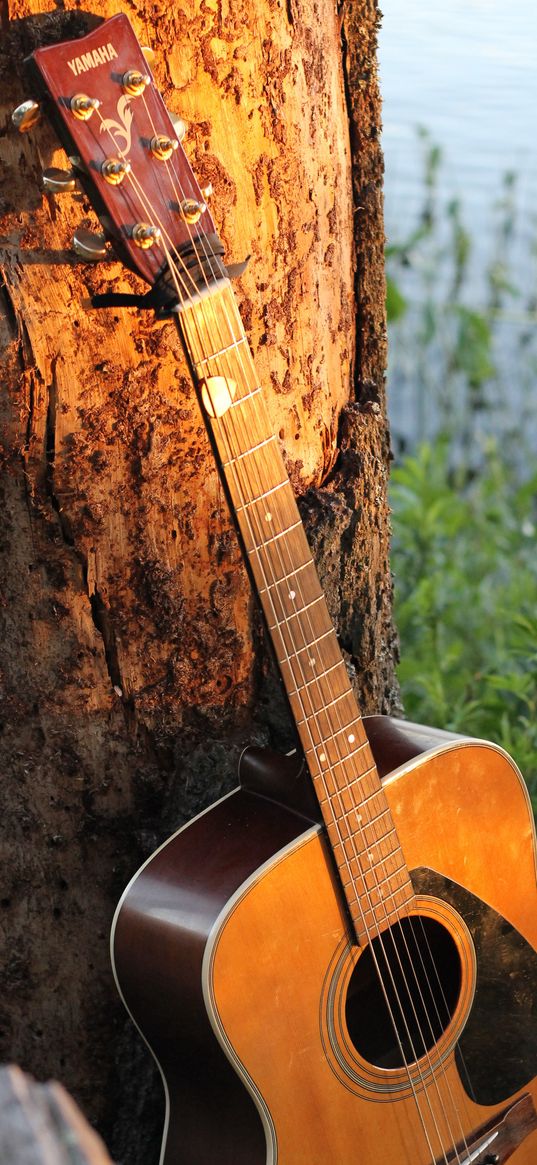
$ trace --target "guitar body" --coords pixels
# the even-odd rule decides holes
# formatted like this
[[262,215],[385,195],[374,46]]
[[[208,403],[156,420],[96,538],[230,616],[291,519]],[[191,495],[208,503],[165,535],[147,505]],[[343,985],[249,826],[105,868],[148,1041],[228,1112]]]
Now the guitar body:
[[[168,1101],[162,1165],[384,1165],[423,1165],[468,1160],[468,1149],[453,1158],[455,1146],[465,1144],[518,1094],[529,1093],[537,1103],[537,906],[535,833],[526,788],[510,759],[495,746],[435,733],[376,717],[367,722],[368,734],[416,891],[416,928],[404,939],[413,947],[427,937],[417,956],[422,965],[432,947],[440,965],[441,988],[432,987],[437,1020],[419,1051],[416,1031],[410,1031],[410,1067],[402,1066],[380,1001],[371,993],[370,954],[349,945],[347,920],[326,841],[299,781],[283,773],[291,804],[282,804],[280,774],[255,751],[240,788],[182,829],[152,856],[130,883],[117,909],[112,941],[115,975],[124,1001],[159,1064]],[[535,1136],[520,1137],[513,1165],[532,1165],[535,1160]],[[390,963],[396,978],[405,954],[401,947]],[[420,979],[418,995],[428,989]]]
[[[241,786],[168,840],[143,866],[123,894],[112,927],[112,957],[120,994],[159,1064],[167,1101],[161,1165],[505,1165],[534,1165],[537,1085],[537,914],[535,833],[528,795],[516,768],[499,748],[376,717],[363,722],[267,408],[231,284],[216,227],[127,17],[120,12],[79,39],[38,48],[25,63],[34,94],[54,126],[82,187],[116,256],[151,288],[145,296],[107,293],[93,298],[93,306],[152,306],[160,318],[174,317],[255,593],[259,600],[309,775],[301,775],[293,761],[251,749],[241,765]],[[34,122],[40,106],[31,100],[15,110],[14,122],[24,133]],[[77,242],[85,259],[103,251],[102,239],[82,232]],[[48,171],[48,190],[58,190],[57,171]]]

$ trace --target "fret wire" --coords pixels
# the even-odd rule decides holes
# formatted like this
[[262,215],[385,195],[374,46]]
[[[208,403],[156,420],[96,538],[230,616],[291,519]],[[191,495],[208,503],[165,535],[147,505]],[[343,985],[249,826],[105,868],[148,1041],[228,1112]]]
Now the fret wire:
[[[258,588],[258,594],[261,595],[279,587],[283,582],[287,582],[294,578],[299,573],[307,568],[313,568],[317,582],[319,580],[315,570],[314,563],[310,557],[308,561],[293,569],[289,574],[284,575],[279,579],[263,588]],[[337,666],[344,661],[340,660],[336,666]]]
[[247,551],[248,554],[258,553],[266,547],[298,527],[303,525],[301,521],[297,521],[290,526],[267,539],[258,546],[256,545]]
[[364,869],[358,860],[345,851],[333,854],[337,863],[344,859],[349,868],[349,873],[354,886],[357,897],[364,897],[371,892],[378,891],[379,899],[396,894],[407,889],[406,877],[407,877],[405,861],[401,850],[389,856],[399,858],[399,864],[396,869],[385,871],[384,876],[379,878],[376,871],[382,868],[382,863],[378,862],[375,867]]
[[408,904],[412,900],[407,897],[407,887],[403,884],[392,887],[389,881],[384,881],[373,886],[367,886],[361,894],[357,894],[354,901],[364,915],[367,915],[368,911],[383,911],[391,902],[393,910]]
[[333,635],[335,639],[335,633],[332,626],[330,629],[310,642],[306,643],[293,651],[290,655],[288,660],[278,661],[282,664],[289,662],[293,659],[296,659],[304,651],[306,651],[315,646],[329,636]]
[[[397,843],[395,847],[390,843],[390,851],[385,855],[387,860],[400,848],[395,827],[392,827],[387,833],[385,837],[378,838],[369,845],[363,845],[359,856],[366,856],[373,861],[379,860],[371,857],[372,851],[382,845],[384,841],[388,841],[389,836],[395,836]],[[338,842],[337,844],[344,844],[352,838],[348,835],[342,839],[342,843]]]
[[[352,690],[349,685],[348,689],[327,703],[323,703],[322,708],[316,710],[317,714],[321,714],[328,710],[330,707],[334,707],[337,703],[344,699],[348,699],[353,696]],[[337,733],[344,730],[351,725],[355,725],[356,721],[356,718],[348,724],[337,729]],[[302,720],[296,720],[295,722],[297,727],[302,724],[309,718],[307,716]]]
[[[413,888],[410,879],[407,880],[405,875],[405,880],[398,885],[393,887],[389,892],[388,897],[394,898],[398,895],[406,894],[410,888],[413,894]],[[343,883],[346,889],[354,885],[354,880],[351,876],[351,880]],[[406,865],[402,868],[406,871]],[[378,906],[382,905],[379,901]]]
[[[373,818],[366,822],[362,819],[359,823],[363,831],[364,831],[376,825],[383,816],[391,815],[391,812],[389,808],[385,808]],[[344,812],[343,814],[334,816],[334,820],[338,821],[346,819],[349,814],[357,811],[362,808],[361,804],[351,808],[348,812]],[[380,793],[383,790],[379,790]]]
[[262,392],[262,386],[256,386],[256,388],[246,393],[242,396],[233,400],[226,411],[227,414],[231,409],[234,409],[241,405],[247,400],[257,396]]
[[247,343],[247,337],[244,335],[226,347],[222,348],[208,356],[202,357],[195,362],[194,367],[197,369],[203,365],[208,363],[213,360],[217,360],[228,353],[239,348],[240,345]]
[[[375,836],[371,841],[367,841],[364,837],[362,847],[364,852],[372,851],[385,843],[391,845],[391,852],[393,852],[393,844],[388,840],[394,837],[399,848],[399,841],[397,831],[395,827],[392,823],[389,829],[385,829],[383,833],[379,836]],[[334,821],[338,824],[342,821],[344,821],[350,832],[356,832],[356,828],[359,823],[351,820],[353,812],[352,808],[348,814],[340,817],[334,817]],[[365,832],[366,825],[360,832]]]
[[[397,845],[399,848],[399,839],[397,831],[390,814],[390,819],[393,823],[389,829],[384,829],[380,836],[377,835],[370,841],[368,843],[366,839],[366,848],[371,851],[375,848],[387,843],[390,837],[394,837],[397,841]],[[377,824],[378,818],[374,822],[364,825],[364,832]],[[385,812],[389,815],[389,809]]]
[[[356,824],[361,827],[367,823],[364,819],[364,811],[370,803],[376,797],[384,798],[384,792],[380,784],[372,791],[362,796],[362,790],[360,786],[365,782],[366,789],[370,778],[379,780],[375,770],[365,769],[362,774],[357,774],[352,780],[353,790],[357,792],[360,799],[356,803],[355,811],[360,817]],[[322,787],[326,794],[326,801],[332,801],[337,798],[341,806],[343,804],[342,797],[349,789],[349,784],[340,785],[334,780],[334,789],[329,788],[326,781],[322,781]],[[328,770],[316,773],[312,780],[316,786],[321,783],[321,778],[329,776]],[[321,805],[326,802],[320,792],[318,796]],[[349,795],[354,796],[353,791]]]
[[[282,627],[288,627],[291,620],[299,618],[306,611],[307,611],[316,604],[324,600],[324,595],[320,594],[316,598],[305,604],[297,610],[293,612],[283,620],[279,620],[273,624],[268,624],[269,630],[271,631],[276,630]],[[298,691],[304,690],[307,685],[303,685]],[[339,666],[339,662],[338,664],[333,666]],[[333,667],[329,669],[333,671]],[[288,693],[290,695],[296,693]],[[328,706],[324,704],[323,707]]]
[[329,675],[335,670],[339,668],[344,668],[346,677],[348,677],[344,661],[342,658],[321,673],[309,680],[304,684],[287,693],[289,697],[291,697],[305,690],[315,683]]
[[[326,786],[327,796],[327,800],[336,795],[344,792],[353,786],[360,783],[364,779],[376,772],[376,767],[374,766],[356,775],[342,787],[336,786],[333,794]],[[342,765],[368,747],[369,742],[367,740],[347,756],[338,761],[332,763],[330,774],[325,769],[322,776],[333,775],[333,769]],[[380,783],[378,788],[366,798],[360,802],[360,808],[374,797],[380,795],[384,796]],[[320,775],[312,777],[314,781],[320,780]]]
[[[371,925],[367,920],[369,914],[377,924],[385,924],[390,925],[389,918],[398,918],[401,910],[407,908],[411,905],[411,901],[395,904],[388,908],[384,901],[375,904],[374,908],[366,907],[363,913],[364,922],[361,915],[353,919],[357,925],[358,933],[367,939],[369,938],[368,932]],[[383,911],[381,917],[376,917],[379,911]]]
[[[405,882],[391,888],[389,880],[379,884],[378,893],[378,898],[376,902],[372,903],[372,907],[364,904],[363,900],[374,891],[369,889],[361,894],[357,893],[355,899],[356,903],[363,909],[364,914],[372,908],[378,910],[382,910],[391,899],[394,904],[394,910],[399,905],[408,904],[412,901],[413,893],[413,889],[411,896],[407,897],[409,888]],[[346,889],[353,886],[354,881],[345,884]],[[400,904],[395,901],[399,895],[403,898]],[[377,886],[373,889],[377,891]]]
[[[326,632],[321,636],[317,636],[312,640],[300,647],[298,647],[294,650],[294,663],[300,663],[301,655],[305,650],[311,649],[314,645],[332,635],[335,641],[335,635],[332,629]],[[289,532],[302,523],[297,523],[263,541],[263,545],[256,548],[258,554],[265,545],[279,545],[279,540],[285,534]],[[248,399],[257,395],[260,390],[257,387],[239,398],[235,399],[230,406],[235,409],[239,404]],[[346,725],[341,727],[337,731],[333,731],[332,736],[335,746],[338,747],[338,740],[344,731],[349,728],[351,723],[357,723],[356,716],[353,721]],[[330,801],[330,807],[333,812],[333,806],[331,803],[332,796],[340,797],[342,792],[336,782],[335,791],[332,795],[327,787],[327,797]],[[314,676],[311,680],[306,682],[309,688],[313,682],[319,684],[322,678],[322,673],[318,676]],[[335,762],[336,765],[344,764],[348,766],[350,755],[348,754],[346,758],[342,757],[340,761]],[[279,661],[282,665],[288,662],[292,673],[293,673],[292,660],[293,662],[293,655],[289,660]],[[353,750],[353,754],[363,750],[363,748],[367,742],[363,743],[358,750]],[[311,563],[307,562],[300,565],[301,570]],[[263,440],[263,444],[269,444],[269,437]],[[335,702],[337,702],[347,693],[342,693]],[[265,472],[269,467],[261,467],[261,472]],[[269,592],[270,588],[270,583],[265,589],[265,593]],[[323,709],[316,710],[316,715],[319,715]],[[255,468],[257,459],[255,457],[253,463]],[[255,552],[252,550],[248,552],[249,556]],[[267,555],[267,559],[270,564],[270,555]],[[300,686],[304,691],[306,684]],[[304,604],[304,609],[311,604]],[[300,626],[301,621],[299,620],[296,626]],[[307,718],[301,725],[308,722]],[[380,788],[375,793],[381,793]],[[246,503],[244,508],[248,505],[252,503]],[[291,572],[289,576],[290,577],[295,572]],[[231,458],[229,464],[234,460]],[[274,569],[274,567],[271,563],[271,568]],[[343,662],[338,660],[338,667],[340,662]],[[299,685],[296,686],[298,692]],[[332,666],[330,670],[334,670]],[[231,411],[228,408],[227,412]],[[352,697],[352,692],[349,693]],[[374,765],[372,771],[374,771]]]
[[255,503],[260,501],[286,486],[290,489],[289,480],[288,478],[281,482],[248,501],[243,505],[235,506],[235,510],[237,513],[245,511],[253,506]]
[[[297,652],[297,661],[299,661],[299,652]],[[236,402],[234,403],[238,403],[240,402]],[[232,302],[233,304],[233,301]]]
[[[307,560],[294,567],[290,572],[284,572],[279,576],[274,578],[274,581],[267,587],[263,587],[259,592],[260,598],[264,605],[269,601],[273,601],[275,594],[278,595],[278,589],[283,585],[290,585],[292,590],[296,586],[300,587],[300,580],[297,579],[297,575],[307,568],[314,568],[310,557]],[[307,546],[307,542],[300,547],[303,549]],[[284,566],[281,562],[280,566]]]
[[[329,741],[333,738],[334,740],[350,728],[356,727],[357,723],[356,716],[354,719],[336,729],[328,738],[323,736],[320,743],[309,748],[306,752],[316,752],[317,748],[324,746],[328,746]],[[348,696],[348,692],[344,694]],[[305,721],[301,721],[303,724]]]
[[[288,653],[288,664],[292,673],[292,662],[296,661],[300,664],[302,669],[303,660],[297,657],[305,652],[311,652],[320,643],[325,643],[318,653],[319,658],[308,657],[309,668],[316,669],[313,674],[318,683],[331,665],[330,660],[333,655],[333,649],[338,642],[330,623],[330,617],[325,606],[319,608],[318,628],[311,623],[309,629],[320,633],[296,648],[289,621],[282,623],[283,630],[276,628],[278,635]],[[304,607],[296,611],[296,615],[301,615],[305,612],[306,617],[310,616],[309,603],[304,603]],[[306,628],[301,625],[305,620],[297,619],[295,629],[302,630],[305,638],[305,632]],[[354,703],[356,717],[360,715],[358,709]],[[332,636],[330,643],[323,642]],[[325,599],[323,594],[319,599]],[[285,637],[285,630],[289,632]],[[326,626],[326,630],[321,629]]]
[[[407,905],[411,903],[413,898],[413,891],[412,884],[406,881],[396,886],[390,887],[383,887],[383,893],[378,895],[377,901],[371,905],[376,909],[382,908],[392,900],[394,904],[394,909],[398,905]],[[353,881],[344,883],[346,890],[353,886]],[[359,904],[360,895],[356,895],[354,901]],[[367,905],[364,908],[364,914],[371,908]]]
[[271,443],[276,444],[276,439],[273,433],[268,437],[266,437],[255,445],[243,452],[231,458],[227,461],[222,461],[221,464],[224,469],[234,465],[239,461],[251,455],[256,453],[263,447]]
[[[373,871],[377,867],[383,863],[397,856],[400,851],[400,846],[398,845],[387,854],[370,862],[368,869],[361,871],[362,877],[366,877],[368,873]],[[338,841],[334,846],[335,850],[339,845],[343,849],[347,857],[351,863],[356,860],[359,864],[358,858],[366,856],[369,858],[372,846],[365,847],[357,857],[346,854],[345,845]],[[387,871],[387,877],[397,876],[401,869],[407,868],[403,865],[394,870]],[[352,840],[352,836],[348,836],[343,840],[346,842]],[[390,832],[395,834],[395,829]]]

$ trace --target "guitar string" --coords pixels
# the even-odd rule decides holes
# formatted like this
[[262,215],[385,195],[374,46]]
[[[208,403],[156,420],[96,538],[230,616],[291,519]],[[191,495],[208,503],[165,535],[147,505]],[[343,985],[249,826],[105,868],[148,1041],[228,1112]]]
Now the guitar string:
[[[343,692],[345,693],[341,693],[343,698],[347,693]],[[289,573],[284,571],[284,576]],[[250,490],[250,493],[253,493],[253,490]],[[228,321],[228,327],[229,325],[229,319]],[[231,379],[231,377],[228,377],[228,379]],[[263,500],[261,498],[261,496],[259,500]],[[220,337],[221,335],[221,330],[220,332]],[[283,562],[281,565],[283,566]],[[264,493],[264,489],[263,492],[261,493]],[[283,466],[282,467],[283,469]],[[320,712],[320,709],[319,710]],[[416,1057],[415,1058],[416,1060]]]
[[345,853],[345,848],[344,851]]
[[416,1057],[415,1056],[415,1058],[416,1058]]
[[[345,846],[342,838],[341,840],[341,845],[342,851],[345,855],[346,853]],[[168,255],[167,260],[170,267],[170,259],[172,263],[175,267],[175,264],[171,256],[172,255]],[[184,297],[184,291],[183,294],[178,286],[176,289],[181,297]],[[205,272],[203,272],[203,267],[201,267],[201,269],[203,273],[205,281],[208,287],[208,281],[206,277]],[[378,887],[379,886],[378,879],[376,874],[374,871],[375,882],[376,880],[377,886]],[[146,209],[149,205],[150,210],[152,210],[148,201],[144,199],[144,200],[146,204]],[[289,632],[292,640],[292,632],[290,627],[288,627]],[[178,270],[177,269],[176,274],[179,278],[180,276],[180,271]],[[299,662],[299,657],[298,652],[295,652],[296,657]],[[421,1033],[420,1034],[421,1039],[424,1044],[425,1042]],[[349,872],[352,879],[352,873],[349,867]],[[190,277],[190,273],[186,271],[186,275]],[[299,615],[300,613],[299,611],[295,611],[295,614]],[[206,252],[206,257],[210,257],[207,251]],[[242,328],[242,321],[240,321],[240,317],[239,316],[239,320],[241,324],[241,330]],[[341,839],[341,837],[340,832],[338,827],[338,832]],[[205,239],[204,241],[203,236],[201,236],[203,240],[204,245],[205,243]],[[305,681],[305,677],[303,673],[302,677]],[[384,900],[383,903],[386,909],[386,905]],[[182,278],[181,281],[184,285],[184,281]],[[346,695],[346,693],[342,693],[342,696]],[[313,738],[311,738],[312,740],[312,744],[314,744]],[[356,852],[356,857],[358,860],[358,856]],[[365,927],[366,932],[367,934],[367,927]],[[409,991],[408,986],[407,984],[407,991]],[[416,1059],[415,1052],[414,1054],[414,1058]],[[199,240],[200,236],[196,236]],[[283,560],[281,564],[283,568]],[[345,758],[341,757],[341,761]],[[228,326],[230,326],[229,321],[228,322]],[[282,642],[284,641],[282,635]],[[232,333],[232,329],[230,328],[231,333]],[[191,278],[191,282],[195,282],[192,280]],[[299,652],[302,649],[298,649]],[[305,714],[308,715],[307,714],[304,709]],[[385,958],[386,960],[386,956],[384,952]],[[400,1002],[399,1004],[400,1008],[401,1008]],[[192,236],[191,232],[189,232],[191,234],[191,238]],[[334,740],[335,738],[335,733],[334,735]],[[384,856],[384,861],[386,860]],[[257,500],[261,500],[263,499],[259,499]],[[313,630],[313,626],[311,629]],[[388,875],[388,879],[389,881],[389,877]],[[410,991],[409,993],[409,997],[410,995]],[[417,1015],[415,1018],[417,1019]],[[230,379],[232,378],[227,378]],[[414,1053],[414,1048],[413,1051]]]
[[[124,199],[130,183],[132,183],[143,210],[151,215],[153,220],[151,225],[157,225],[164,236],[168,238],[171,252],[173,249],[173,242],[169,233],[154,212],[154,208],[135,172],[131,169],[118,184],[116,188]],[[180,296],[189,298],[198,291],[198,287],[191,272],[183,261],[177,269],[175,274],[182,285]],[[127,161],[125,152],[119,148],[118,144],[103,117],[98,107],[95,112],[101,127],[100,132],[104,131],[110,139],[115,150],[123,159]],[[156,281],[163,263],[157,261],[155,249],[153,245],[143,253],[149,261],[154,260],[154,273]],[[102,144],[93,134],[97,148]]]
[[[429,963],[432,973],[435,978],[444,1008],[445,1015],[443,1021],[441,1016],[436,993],[432,988],[429,971],[425,965],[424,957],[422,947],[418,944],[416,931],[413,926],[410,929],[410,937],[421,965],[427,987],[436,1015],[437,1020],[441,1027],[445,1022],[449,1023],[452,1014],[449,1007],[445,993],[444,986],[439,974],[437,963],[433,955],[430,945],[428,934],[425,928],[422,915],[420,914],[415,917],[416,924],[420,927],[422,934],[422,940],[426,948],[429,959]],[[416,973],[414,963],[409,950],[405,929],[401,926],[400,929],[408,959],[417,985],[421,1003],[424,1011],[429,1028],[430,1034],[434,1042],[436,1042],[435,1035],[432,1022],[426,1007],[420,983]],[[465,1072],[468,1084],[471,1090],[471,1083],[469,1074],[462,1054],[459,1048],[459,1053],[461,1066]],[[382,899],[385,906],[385,896],[381,893],[377,876],[375,870],[375,878],[379,895]],[[207,251],[204,245],[204,236],[198,236],[204,248],[207,258]],[[462,1139],[465,1140],[464,1136],[464,1132],[461,1125],[461,1129]],[[239,315],[239,324],[242,331],[242,321]],[[347,693],[343,692],[340,697],[343,699]],[[153,121],[152,123],[153,129],[156,131]],[[282,603],[282,610],[285,616],[284,608]],[[148,114],[151,120],[150,112],[148,109]],[[378,842],[378,835],[374,841]],[[300,614],[295,609],[295,614]],[[389,920],[387,914],[385,919]],[[391,897],[395,897],[392,893]]]
[[[346,846],[342,845],[342,850],[344,850],[344,854],[346,852],[345,847]],[[414,1052],[414,1048],[413,1046],[412,1048],[412,1052]],[[416,1058],[416,1054],[414,1053],[415,1055],[415,1060]],[[366,930],[367,932],[367,928],[366,926]],[[351,871],[348,872],[351,873]],[[377,882],[377,877],[376,880]],[[395,987],[395,984],[394,985]]]
[[[378,879],[375,873],[375,879],[377,883],[377,887],[378,885]],[[204,276],[208,287],[208,279],[207,281],[205,274]],[[172,256],[168,256],[168,263],[171,257]],[[345,852],[344,846],[342,845],[343,852]],[[150,205],[147,201],[146,206],[146,207]],[[208,257],[208,252],[206,252],[206,257]],[[178,292],[180,292],[180,290],[181,289],[177,288]],[[190,275],[189,271],[188,273],[187,271],[187,275]],[[181,280],[183,283],[184,285],[184,280]],[[191,278],[191,282],[195,282],[192,280]],[[345,695],[345,693],[341,694],[344,695]],[[168,169],[167,165],[166,168]],[[179,274],[179,272],[176,273]],[[312,742],[313,744],[313,739]],[[154,126],[153,127],[154,129]],[[282,564],[283,566],[283,563]],[[350,870],[349,871],[350,873]]]
[[[250,507],[244,509],[244,517],[245,523],[248,528],[250,539],[252,543],[252,547],[257,557],[258,570],[264,581],[267,592],[270,596],[270,585],[268,581],[267,573],[261,552],[265,547],[256,545],[260,539],[255,536],[253,528],[255,516],[255,505],[252,510],[252,516],[250,516]],[[223,435],[223,439],[222,443],[226,451],[226,455],[229,459],[233,471],[234,465],[235,457],[229,439],[229,433],[226,432],[227,426],[222,423],[221,430]],[[398,1029],[392,1012],[393,1023],[395,1032],[399,1045],[402,1058],[404,1062],[404,1052],[400,1040]],[[299,671],[302,673],[301,678],[305,683],[305,675],[302,668],[300,656],[300,652],[298,650],[295,655],[297,662]],[[429,1149],[432,1155],[432,1146],[427,1132],[425,1123],[422,1117],[422,1124]],[[290,659],[286,645],[283,639],[284,655],[287,655],[287,661],[290,665]],[[336,826],[342,847],[342,851],[345,856],[346,853],[338,826]],[[315,746],[315,742],[311,733],[308,720],[307,722],[308,730],[310,734],[311,743]],[[363,911],[359,902],[359,907],[366,932],[365,920],[363,916]],[[391,1007],[388,997],[386,1001],[389,1012],[391,1012]],[[352,879],[352,873],[346,857],[346,863],[348,867],[350,876]],[[271,598],[271,602],[274,616],[276,614]],[[239,497],[243,493],[239,484]],[[235,484],[238,485],[237,476],[235,474]],[[269,567],[270,565],[270,556],[268,556]],[[413,1087],[413,1082],[411,1079],[411,1087]],[[294,671],[291,666],[291,673]],[[225,417],[220,420],[225,421]],[[419,1111],[419,1101],[418,1103],[418,1113]]]
[[[408,958],[410,964],[412,969],[420,997],[421,1004],[429,1027],[430,1034],[434,1043],[436,1040],[432,1022],[429,1015],[423,996],[422,988],[416,973],[414,964],[411,958],[406,937],[406,933],[402,926],[400,928]],[[421,948],[418,944],[414,928],[411,928],[411,934],[413,942],[420,960],[431,999],[436,1012],[438,1021],[442,1027],[442,1022],[436,1000],[436,996],[432,989],[429,977],[429,973],[425,965]],[[443,997],[446,1009],[446,1013],[448,1021],[451,1017],[443,989],[443,985],[438,974],[438,970],[428,943],[428,937],[426,933],[421,915],[418,915],[417,920],[421,926],[423,933],[423,937],[426,941],[432,967],[435,972],[439,987]],[[382,893],[378,880],[375,868],[373,866],[373,870],[379,897],[383,903],[385,909],[386,921],[388,921],[388,916],[386,910],[386,895]],[[205,243],[204,236],[198,236],[199,239],[205,252],[205,258],[209,257]],[[151,122],[154,133],[156,133],[156,128],[152,119],[149,109],[147,109],[148,116]],[[416,1020],[417,1022],[417,1016],[411,995],[408,991]],[[403,970],[397,949],[393,940],[401,970]],[[342,692],[340,697],[344,699],[347,693]],[[240,330],[242,330],[242,322],[239,317]],[[173,185],[174,178],[172,170],[171,180]],[[462,1137],[464,1138],[464,1133],[461,1126]],[[278,620],[277,626],[280,627],[280,621]],[[295,610],[297,617],[300,613]],[[228,327],[231,326],[228,319]],[[386,880],[389,880],[390,876],[389,874]],[[452,1102],[451,1090],[449,1088]],[[376,842],[379,840],[377,835]],[[165,167],[168,168],[167,162]],[[394,897],[395,893],[390,896]]]
[[[424,1046],[424,1053],[426,1060],[427,1058],[431,1079],[434,1080],[435,1085],[438,1095],[438,1099],[442,1106],[444,1111],[443,1114],[446,1120],[448,1130],[448,1134],[451,1137],[451,1132],[449,1128],[449,1121],[438,1086],[438,1082],[436,1078],[430,1058],[430,1053],[426,1046],[426,1042],[421,1031],[420,1022],[417,1014],[412,995],[412,993],[407,981],[405,985],[407,989],[407,993],[414,1013],[414,1017],[420,1036],[422,1042]],[[380,946],[384,956],[388,973],[392,981],[392,984],[402,1016],[404,1024],[406,1028],[406,1032],[413,1055],[414,1062],[418,1060],[408,1026],[404,1009],[398,996],[398,991],[393,978],[389,961],[386,954],[386,950],[384,948],[384,942],[385,936],[381,934],[377,923],[377,930],[378,932],[377,937],[381,938]],[[392,1012],[392,1019],[396,1037],[399,1043],[403,1063],[405,1063],[405,1056],[400,1041],[400,1036],[395,1019]],[[374,868],[373,869],[374,874],[382,904],[384,908],[386,920],[388,920],[388,914],[387,916],[385,897],[383,898],[380,886]],[[403,979],[404,980],[405,976],[398,950],[395,944],[391,930],[389,933],[393,943],[397,959],[399,963]],[[439,1132],[438,1127],[434,1113],[431,1108],[431,1114],[435,1124],[441,1151],[443,1151],[442,1143],[442,1139]],[[283,573],[283,578],[290,577],[288,572],[285,568],[280,554],[280,563]],[[342,844],[342,850],[348,859],[348,855],[340,832],[338,828],[339,839]],[[362,915],[362,920],[366,934],[369,934],[368,930],[360,903],[359,904]],[[381,983],[381,987],[383,984],[383,979],[381,969],[377,966],[379,980]],[[300,666],[300,652],[304,648],[298,648],[295,653]],[[339,797],[340,807],[344,809],[341,799],[341,790],[337,787],[337,792]],[[430,1018],[427,1016],[431,1030],[431,1034],[434,1042],[434,1033],[432,1030],[432,1026],[430,1022]],[[305,681],[305,676],[301,667],[302,677],[306,684],[311,683],[311,681]],[[371,911],[376,922],[375,910],[371,904]],[[351,726],[340,726],[340,732]],[[420,1073],[422,1083],[424,1083],[424,1078],[421,1074],[421,1070],[417,1069]],[[422,996],[422,1001],[427,1015],[425,1002]],[[386,999],[388,1010],[391,1011],[391,1009],[388,1001]],[[225,425],[225,417],[221,418],[222,424]],[[358,859],[358,854],[355,847],[355,858]],[[314,628],[311,625],[311,619],[310,621],[310,628],[313,633]],[[461,1124],[461,1132],[463,1137],[465,1136]],[[301,612],[295,610],[295,614],[300,615]],[[344,759],[340,752],[340,761]],[[432,1148],[429,1141],[430,1152],[432,1152]],[[352,879],[352,871],[349,869],[350,875]],[[315,743],[311,736],[312,744],[316,744]],[[389,874],[386,880],[389,881],[390,877]],[[255,506],[252,512],[256,513]],[[428,1102],[430,1106],[430,1100],[427,1096]],[[274,544],[279,547],[279,542]],[[359,869],[359,863],[357,859],[357,864]],[[275,573],[273,570],[273,575],[275,578]],[[369,893],[368,896],[371,902],[370,895]],[[453,1099],[451,1095],[452,1105],[453,1103]],[[350,694],[345,692],[344,695]],[[453,1104],[454,1110],[455,1112],[456,1110]],[[333,734],[334,738],[335,740],[335,734]],[[449,1087],[449,1081],[448,1083],[448,1089]],[[366,884],[366,889],[367,887],[367,881]]]
[[[181,289],[180,289],[177,287],[178,294],[181,295]],[[349,870],[349,875],[353,876],[352,875],[351,870]],[[345,854],[345,849],[343,845],[342,848],[344,848],[344,852]],[[402,1051],[403,1058],[404,1060],[404,1054]],[[342,843],[342,839],[340,839],[341,841]],[[313,739],[312,742],[313,744]]]

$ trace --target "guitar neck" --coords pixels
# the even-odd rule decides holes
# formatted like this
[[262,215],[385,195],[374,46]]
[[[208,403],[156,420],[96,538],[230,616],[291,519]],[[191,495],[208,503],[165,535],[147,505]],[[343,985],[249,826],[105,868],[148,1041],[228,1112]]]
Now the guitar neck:
[[178,313],[179,327],[237,525],[313,782],[359,942],[392,923],[413,901],[412,886],[317,573],[279,447],[271,428],[245,332],[229,282],[224,279],[196,302],[191,301]]

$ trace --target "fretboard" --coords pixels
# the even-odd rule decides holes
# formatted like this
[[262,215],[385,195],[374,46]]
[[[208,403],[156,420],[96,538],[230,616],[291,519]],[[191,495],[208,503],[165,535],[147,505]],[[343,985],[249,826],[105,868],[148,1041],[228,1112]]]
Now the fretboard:
[[181,309],[179,324],[241,536],[307,763],[312,777],[344,893],[360,945],[406,913],[413,901],[412,885],[325,600],[276,438],[272,432],[249,347],[231,288],[226,281],[201,300]]

